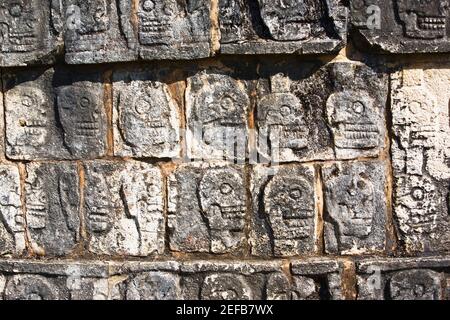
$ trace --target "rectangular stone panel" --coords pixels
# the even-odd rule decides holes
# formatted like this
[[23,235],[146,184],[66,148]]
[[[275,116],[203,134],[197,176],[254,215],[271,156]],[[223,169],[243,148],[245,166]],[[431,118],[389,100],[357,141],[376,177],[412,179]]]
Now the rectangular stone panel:
[[134,71],[119,71],[114,73],[113,77],[114,107],[113,111],[114,133],[114,155],[119,156],[130,156],[138,158],[152,157],[161,158],[173,158],[180,157],[180,134],[182,110],[179,101],[184,98],[177,96],[168,83],[155,74],[155,70],[147,70],[142,69]]
[[75,248],[79,241],[80,233],[80,191],[78,171],[76,163],[67,162],[49,163],[40,163],[34,162],[26,165],[25,196],[25,205],[27,228],[31,244],[31,248],[35,254],[50,256],[60,256],[69,255]]
[[21,66],[37,64],[49,64],[55,62],[55,56],[62,47],[63,15],[63,9],[60,5],[60,1],[50,0],[3,0],[0,6],[0,67]]
[[333,0],[329,1],[317,0],[296,0],[287,2],[281,1],[259,0],[219,0],[219,16],[221,53],[228,54],[304,54],[337,52],[345,45],[347,28],[347,11],[339,1]]
[[0,166],[0,250],[0,256],[20,255],[25,249],[25,221],[22,209],[21,197],[22,193],[20,187],[20,174],[17,166],[2,164]]
[[333,254],[363,254],[384,252],[386,246],[387,196],[387,177],[388,167],[386,163],[380,160],[375,161],[353,162],[327,164],[322,167],[322,173],[324,189],[324,232],[325,252]]
[[98,161],[88,161],[83,164],[85,181],[84,190],[84,211],[89,243],[88,247],[89,251],[98,254],[121,256],[146,256],[157,253],[162,254],[164,250],[165,232],[165,221],[163,213],[163,195],[162,176],[160,170],[151,164],[133,161],[123,162],[102,160]]
[[258,83],[256,115],[257,141],[257,149],[260,161],[283,162],[341,159],[350,159],[365,156],[378,156],[385,147],[386,131],[385,115],[387,96],[387,75],[379,68],[349,61],[331,63],[324,65],[312,62],[304,62],[300,68],[292,68],[292,64],[283,62],[275,65],[262,65],[260,70],[261,78]]
[[448,62],[437,65],[424,64],[420,65],[409,65],[392,74],[391,89],[393,131],[392,157],[394,176],[394,216],[402,246],[408,253],[419,252],[438,252],[450,250],[449,186],[450,182],[450,124],[449,120],[450,82],[450,71]]
[[137,59],[138,54],[134,48],[134,44],[129,42],[125,35],[133,32],[130,21],[131,17],[121,11],[123,4],[131,5],[134,1],[123,0],[119,1],[111,0],[93,0],[89,1],[81,0],[64,0],[65,22],[65,33],[64,37],[65,47],[65,62],[72,64],[87,64],[111,62],[126,61],[131,61]]
[[213,160],[244,161],[246,157],[249,132],[248,125],[248,119],[251,106],[250,93],[253,82],[246,78],[240,79],[236,76],[220,70],[203,70],[188,78],[186,92],[186,118],[187,124],[186,133],[187,155],[190,159],[205,160]]
[[108,298],[109,293],[106,264],[96,262],[82,263],[61,261],[55,262],[36,262],[21,260],[9,260],[0,262],[0,300],[104,300]]
[[258,165],[253,167],[251,178],[252,206],[252,215],[250,233],[251,254],[258,256],[294,256],[304,254],[311,254],[316,252],[316,233],[318,214],[318,197],[315,184],[315,172],[313,166],[307,165],[288,165],[268,167]]
[[449,4],[448,0],[423,1],[401,0],[354,0],[350,2],[352,24],[355,31],[353,36],[356,44],[363,48],[370,47],[370,50],[374,50],[394,53],[441,52],[450,52]]
[[6,153],[8,158],[20,160],[68,159],[91,158],[103,156],[106,152],[107,146],[107,121],[101,70],[94,73],[81,68],[77,69],[76,74],[72,68],[57,67],[49,69],[17,70],[3,74],[6,128]]
[[357,262],[357,299],[364,300],[443,300],[450,299],[448,285],[450,281],[450,257],[446,256],[416,258],[411,258],[373,259]]
[[204,163],[181,164],[168,178],[168,222],[170,245],[171,251],[190,252],[233,253],[241,252],[243,247],[245,238],[244,231],[246,227],[247,200],[246,191],[246,180],[243,166],[229,165],[221,162],[212,164]]

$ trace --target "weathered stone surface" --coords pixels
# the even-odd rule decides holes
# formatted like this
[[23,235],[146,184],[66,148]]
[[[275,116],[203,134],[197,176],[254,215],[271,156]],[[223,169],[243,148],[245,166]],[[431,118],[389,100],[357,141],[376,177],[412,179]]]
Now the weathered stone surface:
[[217,159],[237,160],[244,161],[247,152],[248,116],[250,107],[249,88],[250,84],[246,81],[236,79],[227,74],[210,71],[203,71],[187,79],[186,100],[186,109],[187,125],[186,136],[188,157],[192,159],[202,159],[206,160]]
[[120,156],[147,157],[180,157],[180,119],[181,109],[165,82],[155,78],[152,71],[130,72],[123,71],[115,73],[113,78],[114,106],[113,114],[114,126],[114,154]]
[[62,163],[31,163],[26,165],[27,177],[25,183],[25,204],[27,227],[30,237],[32,250],[38,255],[59,256],[70,254],[79,240],[80,226],[80,206],[79,181],[77,169],[77,165],[73,163],[60,162]]
[[387,209],[386,200],[386,181],[387,165],[382,161],[339,163],[323,166],[322,171],[325,194],[324,230],[325,250],[329,253],[352,254],[360,254],[376,252],[381,252],[385,249]]
[[5,255],[18,255],[22,253],[25,248],[25,223],[21,205],[20,177],[18,167],[11,165],[2,165],[0,167],[0,231],[0,256]]
[[19,66],[48,63],[54,62],[56,53],[60,50],[60,46],[62,42],[63,17],[62,8],[59,1],[49,0],[4,0],[0,5],[0,66]]
[[106,266],[98,263],[93,263],[86,265],[70,262],[56,262],[38,263],[21,260],[23,261],[9,261],[0,264],[0,299],[11,300],[76,300],[107,299],[109,294]]
[[140,59],[191,59],[204,58],[210,56],[210,35],[211,31],[210,12],[210,0],[185,1],[181,2],[174,0],[163,1],[147,0],[139,0],[134,3],[128,0],[120,0],[119,12],[122,30],[126,37],[129,48],[138,54]]
[[219,0],[219,17],[221,37],[221,53],[230,54],[267,54],[286,53],[305,54],[335,52],[344,46],[346,41],[347,21],[347,11],[338,1],[332,0],[328,1],[316,0],[296,0],[287,2],[263,0]]
[[403,0],[355,0],[350,2],[351,8],[351,21],[357,35],[355,42],[357,44],[364,42],[359,39],[361,38],[371,46],[371,50],[380,50],[385,52],[400,53],[435,52],[450,52],[449,28],[448,25],[449,4],[448,0],[440,0],[423,2],[419,1]]
[[392,90],[393,138],[392,152],[394,175],[394,211],[399,234],[405,248],[408,252],[421,251],[450,251],[449,187],[450,179],[450,143],[448,138],[450,133],[449,119],[450,81],[450,71],[440,66],[423,65],[406,67],[392,75]]
[[317,200],[316,189],[314,185],[314,170],[313,166],[286,165],[273,167],[255,166],[252,173],[251,184],[253,212],[250,231],[250,241],[252,254],[266,256],[274,255],[279,256],[291,256],[315,252],[317,211]]
[[6,133],[6,150],[8,158],[24,160],[67,159],[88,158],[105,155],[107,146],[106,139],[106,111],[103,105],[103,86],[100,80],[102,74],[89,74],[79,71],[75,75],[72,69],[60,68],[54,69],[39,69],[31,71],[25,70],[4,74]]
[[395,300],[439,300],[449,298],[448,293],[448,285],[450,278],[450,259],[446,256],[441,257],[381,259],[374,259],[357,263],[357,279],[358,299]]
[[132,3],[128,1],[100,0],[85,1],[81,0],[64,0],[65,22],[65,59],[67,63],[78,64],[111,62],[122,61],[128,61],[137,59],[137,52],[130,49],[124,33],[131,32],[130,22],[126,21],[125,25],[120,17],[126,14],[121,12],[121,5],[117,6],[118,3]]
[[162,177],[159,169],[149,164],[140,162],[133,162],[94,161],[84,163],[85,181],[84,207],[89,237],[89,250],[97,254],[118,255],[145,256],[155,253],[163,253],[164,247],[164,231]]
[[256,122],[258,130],[258,151],[262,159],[266,158],[272,162],[280,162],[336,159],[349,159],[361,156],[377,156],[385,145],[385,110],[387,95],[387,76],[383,73],[360,63],[348,62],[337,62],[328,64],[318,69],[316,65],[304,63],[303,68],[293,69],[289,65],[281,65],[277,68],[267,67],[262,71],[271,81],[259,80]]
[[246,196],[245,179],[243,167],[235,165],[227,165],[223,163],[211,164],[199,163],[181,165],[168,177],[168,203],[170,248],[175,251],[190,252],[202,252],[223,253],[238,251],[243,245],[246,214]]

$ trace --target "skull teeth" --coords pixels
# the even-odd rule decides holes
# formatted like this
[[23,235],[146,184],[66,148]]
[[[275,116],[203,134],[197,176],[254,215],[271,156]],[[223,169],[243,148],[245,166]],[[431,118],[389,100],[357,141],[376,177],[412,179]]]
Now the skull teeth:
[[446,23],[446,18],[444,17],[418,17],[417,22],[420,29],[425,30],[441,30],[445,29]]

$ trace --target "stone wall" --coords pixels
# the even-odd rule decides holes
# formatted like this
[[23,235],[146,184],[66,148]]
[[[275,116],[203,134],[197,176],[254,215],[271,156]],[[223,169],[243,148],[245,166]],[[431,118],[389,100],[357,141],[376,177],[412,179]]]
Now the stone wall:
[[450,21],[448,1],[366,0],[77,0],[2,0],[0,4],[0,64],[1,70],[0,129],[0,299],[450,299]]

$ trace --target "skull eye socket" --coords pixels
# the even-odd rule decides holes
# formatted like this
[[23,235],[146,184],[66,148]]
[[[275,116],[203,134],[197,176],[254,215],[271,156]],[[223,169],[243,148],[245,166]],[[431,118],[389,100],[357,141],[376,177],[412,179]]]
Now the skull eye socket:
[[357,182],[357,187],[360,189],[364,189],[368,186],[367,185],[364,181],[360,180]]
[[150,103],[149,103],[146,101],[142,101],[141,103],[137,103],[135,107],[135,109],[138,114],[144,114],[148,113],[151,107]]
[[231,110],[233,108],[234,102],[233,104],[233,99],[229,96],[227,95],[222,98],[220,104],[221,108],[225,110]]
[[26,107],[30,107],[32,105],[32,101],[31,97],[27,96],[23,98],[22,101],[22,105]]
[[292,199],[297,199],[301,198],[302,194],[302,192],[299,188],[295,188],[295,189],[290,190],[289,195]]
[[220,188],[220,192],[225,195],[226,194],[227,194],[231,193],[233,189],[230,184],[226,183],[222,183],[224,184],[221,184]]
[[361,114],[363,113],[365,108],[363,103],[359,101],[357,101],[353,103],[352,107],[352,111],[357,114]]
[[89,98],[85,97],[82,97],[80,101],[80,106],[83,108],[88,108],[90,106],[90,102]]
[[424,199],[424,191],[423,189],[419,187],[416,187],[412,189],[411,194],[412,198],[418,201],[419,201]]
[[9,10],[10,15],[14,17],[18,17],[22,15],[23,9],[21,5],[17,3],[18,4],[13,4]]
[[291,112],[291,108],[287,105],[283,105],[282,107],[281,105],[280,112],[282,116],[286,116],[290,114]]
[[155,6],[154,2],[150,0],[147,0],[143,2],[142,7],[145,11],[149,12],[153,10]]

